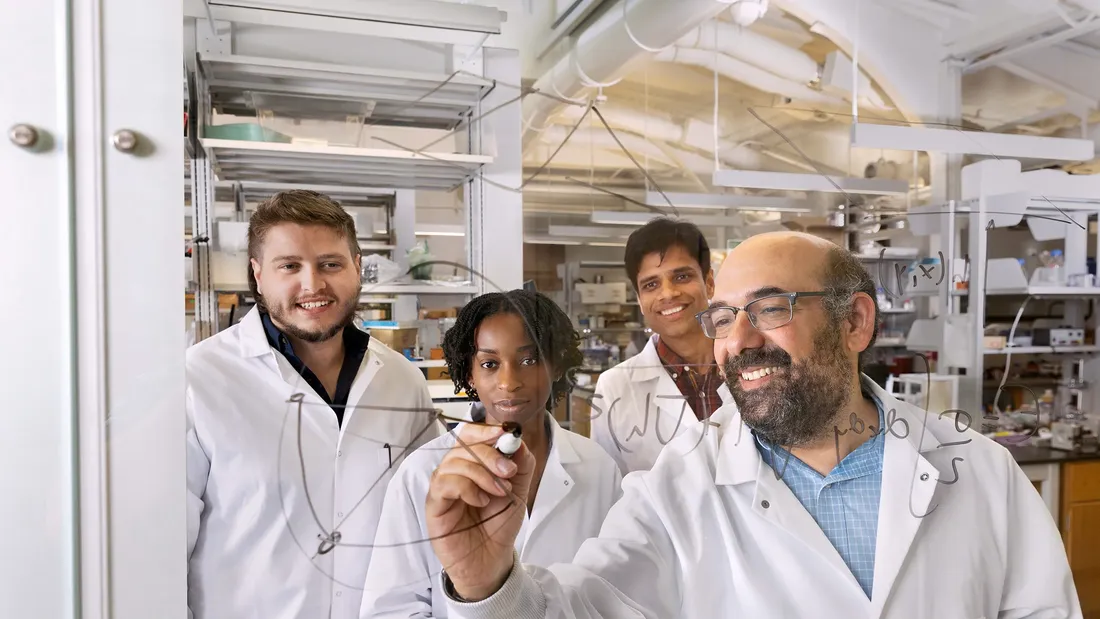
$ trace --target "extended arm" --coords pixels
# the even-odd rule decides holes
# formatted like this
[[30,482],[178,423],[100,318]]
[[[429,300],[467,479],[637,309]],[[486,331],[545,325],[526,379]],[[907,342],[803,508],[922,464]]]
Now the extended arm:
[[675,549],[667,531],[655,508],[653,498],[644,481],[645,472],[626,476],[623,483],[623,498],[610,510],[599,537],[585,541],[571,564],[556,564],[548,568],[515,564],[504,585],[495,595],[476,603],[463,603],[448,597],[449,616],[467,619],[493,619],[504,617],[519,619],[675,619],[679,614],[683,594]]

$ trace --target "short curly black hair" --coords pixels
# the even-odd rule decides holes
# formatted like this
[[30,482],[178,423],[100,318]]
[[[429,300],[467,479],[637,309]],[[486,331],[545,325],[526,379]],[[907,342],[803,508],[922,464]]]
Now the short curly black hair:
[[567,315],[551,299],[540,293],[517,289],[507,292],[487,293],[474,298],[459,311],[455,324],[444,334],[442,346],[449,373],[455,385],[455,394],[464,391],[471,400],[479,400],[476,390],[470,383],[473,359],[476,352],[476,330],[485,318],[498,314],[513,314],[521,317],[533,342],[538,346],[540,361],[546,361],[557,375],[553,383],[549,406],[554,406],[573,389],[573,370],[583,365],[583,355],[580,349],[581,338]]

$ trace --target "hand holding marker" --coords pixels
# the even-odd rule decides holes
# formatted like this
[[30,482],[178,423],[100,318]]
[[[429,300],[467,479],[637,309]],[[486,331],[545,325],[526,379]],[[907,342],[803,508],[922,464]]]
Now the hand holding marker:
[[499,437],[494,446],[498,452],[509,458],[516,453],[522,444],[521,427],[519,424],[512,422],[507,422],[501,425],[505,433]]

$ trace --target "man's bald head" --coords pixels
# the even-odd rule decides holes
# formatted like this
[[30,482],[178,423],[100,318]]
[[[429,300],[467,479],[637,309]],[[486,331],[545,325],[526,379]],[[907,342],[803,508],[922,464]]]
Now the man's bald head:
[[[807,233],[792,231],[779,231],[757,234],[742,242],[728,254],[718,275],[720,279],[727,265],[731,266],[739,262],[749,261],[754,262],[762,261],[773,262],[777,260],[794,269],[813,271],[814,267],[823,268],[827,263],[827,258],[838,250],[847,254],[842,248],[822,238]],[[825,274],[818,270],[817,275],[823,278]]]
[[819,237],[792,231],[756,235],[738,245],[726,258],[716,278],[710,312],[702,319],[715,338],[715,356],[745,422],[759,434],[784,445],[797,445],[821,439],[844,405],[860,398],[861,385],[858,373],[862,352],[872,345],[877,328],[876,287],[874,281],[852,253]]

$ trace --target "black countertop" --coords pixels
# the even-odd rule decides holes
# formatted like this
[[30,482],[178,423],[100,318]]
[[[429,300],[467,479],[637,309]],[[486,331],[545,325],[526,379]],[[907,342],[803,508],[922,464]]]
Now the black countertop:
[[1100,452],[1072,452],[1052,449],[1048,447],[1040,447],[1028,445],[1020,446],[1006,446],[1019,465],[1058,463],[1094,460],[1100,460]]

